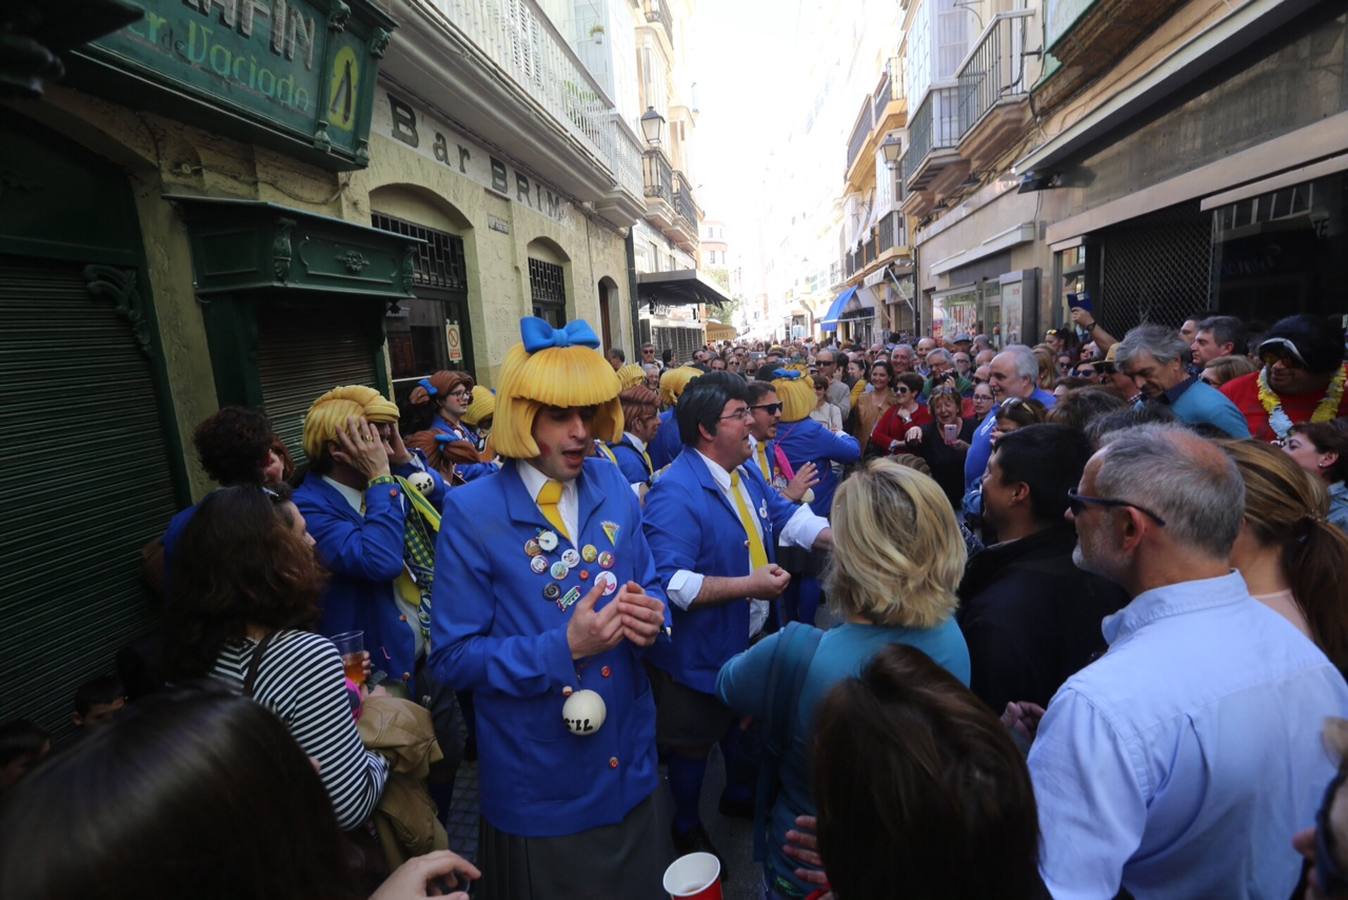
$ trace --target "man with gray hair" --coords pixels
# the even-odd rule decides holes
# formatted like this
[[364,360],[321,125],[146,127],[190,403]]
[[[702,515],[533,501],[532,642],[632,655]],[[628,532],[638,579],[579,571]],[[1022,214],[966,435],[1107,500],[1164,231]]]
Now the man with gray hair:
[[1195,366],[1200,370],[1213,360],[1225,355],[1244,355],[1246,330],[1241,320],[1232,316],[1216,315],[1205,318],[1197,323],[1195,336],[1190,346]]
[[1160,325],[1146,324],[1130,330],[1118,346],[1116,360],[1119,369],[1132,380],[1144,397],[1137,404],[1150,403],[1168,406],[1180,421],[1192,426],[1207,425],[1235,439],[1250,438],[1250,433],[1245,418],[1233,402],[1219,391],[1186,371],[1185,360],[1186,343],[1172,330]]
[[1038,386],[1038,361],[1031,349],[1023,345],[1014,344],[1008,346],[994,357],[989,366],[989,384],[997,404],[988,413],[975,431],[965,461],[965,487],[966,493],[977,485],[983,476],[991,453],[992,432],[995,428],[997,411],[1002,402],[1013,398],[1038,400],[1047,409],[1054,405],[1056,397]]
[[928,353],[926,358],[929,374],[926,380],[920,399],[925,403],[934,389],[944,384],[954,387],[962,398],[971,396],[973,389],[973,382],[959,373],[956,368],[954,354],[943,348],[933,348]]
[[[1230,551],[1242,524],[1244,485],[1235,465],[1216,445],[1177,425],[1144,425],[1118,432],[1088,461],[1077,490],[1069,493],[1069,517],[1077,530],[1076,565],[1119,584],[1132,599],[1125,608],[1103,620],[1106,654],[1068,679],[1051,700],[1028,755],[1042,834],[1041,876],[1054,900],[1114,897],[1122,887],[1136,898],[1286,898],[1298,880],[1299,862],[1287,836],[1314,819],[1323,787],[1336,770],[1315,737],[1325,717],[1348,713],[1348,685],[1320,649],[1273,609],[1252,598],[1241,575],[1231,568]],[[1017,731],[1031,732],[1038,708],[1012,703],[1003,718]]]
[[914,349],[910,344],[900,343],[895,346],[891,352],[890,361],[896,376],[905,372],[913,372],[917,361]]

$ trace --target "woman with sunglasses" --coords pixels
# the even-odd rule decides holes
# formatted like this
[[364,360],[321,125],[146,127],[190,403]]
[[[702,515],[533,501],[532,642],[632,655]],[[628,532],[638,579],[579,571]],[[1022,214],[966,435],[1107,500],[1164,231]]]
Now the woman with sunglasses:
[[1245,506],[1242,527],[1231,553],[1231,563],[1240,571],[1254,597],[1280,613],[1320,647],[1341,672],[1348,671],[1348,583],[1342,576],[1348,569],[1348,537],[1326,520],[1327,500],[1325,491],[1286,454],[1271,445],[1253,440],[1224,443],[1223,447],[1238,467],[1245,484]]
[[925,383],[923,378],[915,373],[907,372],[897,376],[894,386],[895,403],[881,417],[875,426],[871,435],[869,445],[871,454],[905,452],[908,445],[917,443],[921,436],[920,428],[932,421],[931,412],[918,399]]

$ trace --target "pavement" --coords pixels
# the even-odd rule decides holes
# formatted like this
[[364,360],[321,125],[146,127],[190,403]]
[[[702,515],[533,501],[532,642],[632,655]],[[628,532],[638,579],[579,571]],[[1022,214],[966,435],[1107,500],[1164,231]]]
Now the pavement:
[[[724,780],[724,769],[719,748],[713,749],[701,800],[701,811],[703,822],[712,840],[723,855],[733,880],[723,884],[724,900],[760,900],[761,869],[752,860],[753,829],[750,821],[722,818],[717,807]],[[450,848],[472,862],[477,863],[479,803],[478,763],[465,761],[460,767],[457,774],[453,801],[447,823]],[[662,779],[661,791],[665,793],[663,808],[672,809],[667,787]]]

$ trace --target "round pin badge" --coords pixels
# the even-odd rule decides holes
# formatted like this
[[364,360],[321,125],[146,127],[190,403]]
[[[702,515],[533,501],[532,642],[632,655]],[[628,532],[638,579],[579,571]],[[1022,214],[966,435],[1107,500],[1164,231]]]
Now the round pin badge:
[[536,540],[541,549],[546,552],[550,552],[556,549],[558,545],[558,536],[553,532],[549,530],[545,530],[539,534]]
[[617,578],[610,572],[606,571],[602,571],[595,577],[595,584],[602,586],[602,594],[607,597],[617,591]]
[[595,562],[598,556],[597,548],[592,544],[586,544],[581,550],[581,558],[587,563],[591,563]]
[[552,563],[549,571],[552,577],[559,580],[564,579],[569,572],[569,568],[564,562],[559,560]]
[[562,554],[561,559],[568,569],[577,567],[580,561],[580,555],[574,548],[565,550]]
[[605,551],[598,554],[598,562],[601,567],[607,570],[612,568],[616,562],[612,552]]
[[532,539],[525,542],[524,549],[525,553],[531,557],[538,557],[544,552],[538,540]]
[[554,601],[559,597],[561,592],[558,584],[554,583],[549,583],[543,590],[543,594],[544,598],[550,601]]
[[530,567],[533,572],[537,574],[543,574],[548,571],[549,565],[548,561],[544,556],[538,555],[531,558],[530,563]]

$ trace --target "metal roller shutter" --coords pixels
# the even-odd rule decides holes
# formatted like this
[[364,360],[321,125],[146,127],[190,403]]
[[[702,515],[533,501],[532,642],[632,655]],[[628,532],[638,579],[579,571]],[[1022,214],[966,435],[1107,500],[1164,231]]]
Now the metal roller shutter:
[[315,399],[328,390],[338,385],[363,384],[379,388],[374,358],[375,346],[366,317],[349,314],[339,307],[317,315],[314,308],[270,306],[264,303],[258,307],[257,361],[264,405],[276,432],[288,446],[298,467],[307,460],[301,446],[304,415]]
[[66,730],[75,688],[84,680],[112,670],[115,651],[149,629],[150,613],[140,577],[140,548],[159,535],[177,508],[149,357],[141,351],[131,326],[108,301],[91,297],[80,265],[0,256],[0,446],[6,448],[0,470],[0,505],[5,521],[0,547],[4,589],[0,596],[0,682],[14,687],[4,705],[7,712],[33,718],[49,729]]

